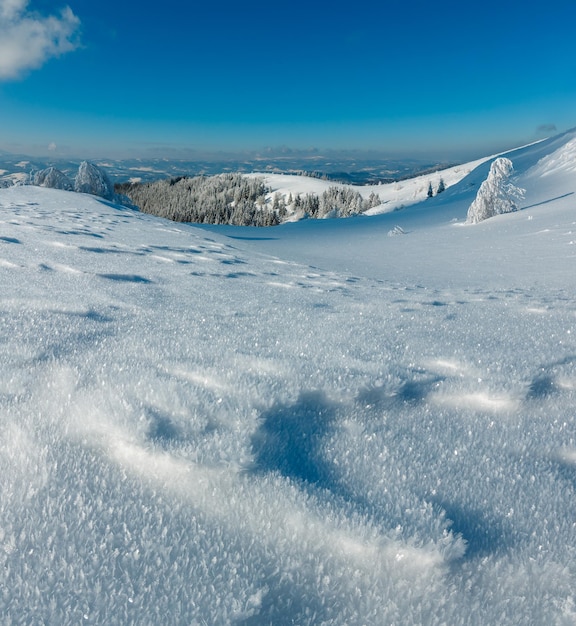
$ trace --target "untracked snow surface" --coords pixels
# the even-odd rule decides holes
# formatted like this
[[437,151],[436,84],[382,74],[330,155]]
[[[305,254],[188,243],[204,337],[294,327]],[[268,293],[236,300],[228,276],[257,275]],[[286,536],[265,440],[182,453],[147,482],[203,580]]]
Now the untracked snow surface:
[[442,194],[398,213],[338,220],[309,221],[268,229],[197,227],[167,222],[83,194],[31,187],[0,189],[0,426],[0,620],[1,624],[267,625],[500,624],[568,625],[576,623],[576,191],[574,133],[508,154],[525,194],[522,210],[466,226],[466,212],[490,166],[488,160]]

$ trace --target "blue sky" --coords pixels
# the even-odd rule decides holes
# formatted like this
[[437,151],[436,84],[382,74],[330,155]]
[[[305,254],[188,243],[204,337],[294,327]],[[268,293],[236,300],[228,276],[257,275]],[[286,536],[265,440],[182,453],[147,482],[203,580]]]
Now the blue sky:
[[[266,147],[376,150],[393,155],[437,155],[444,158],[479,156],[576,126],[576,57],[573,32],[576,10],[573,0],[549,0],[546,4],[487,0],[481,3],[444,2],[370,1],[344,5],[296,0],[286,4],[258,1],[197,3],[171,0],[148,4],[85,0],[70,0],[68,4],[44,0],[0,0],[0,149],[29,153],[89,156],[176,156],[191,150],[258,150]],[[42,32],[42,46],[29,34]]]

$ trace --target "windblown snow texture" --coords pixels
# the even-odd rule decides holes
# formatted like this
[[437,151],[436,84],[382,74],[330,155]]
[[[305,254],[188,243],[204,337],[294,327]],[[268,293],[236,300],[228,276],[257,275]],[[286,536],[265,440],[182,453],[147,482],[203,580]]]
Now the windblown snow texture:
[[236,624],[240,625],[445,624],[572,624],[576,619],[576,254],[572,134],[510,155],[526,197],[521,210],[465,226],[466,212],[491,164],[486,161],[442,194],[402,211],[378,216],[300,223],[268,229],[196,227],[172,223],[84,195],[36,187],[0,189],[0,421],[0,613],[2,624]]

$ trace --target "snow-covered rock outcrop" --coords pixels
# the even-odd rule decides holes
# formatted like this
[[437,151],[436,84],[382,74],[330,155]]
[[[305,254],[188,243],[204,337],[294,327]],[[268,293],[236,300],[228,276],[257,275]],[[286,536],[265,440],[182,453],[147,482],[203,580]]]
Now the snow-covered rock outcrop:
[[75,178],[74,189],[77,192],[95,195],[110,200],[114,199],[114,189],[112,184],[105,172],[95,165],[87,161],[84,161],[80,164],[78,172]]
[[73,185],[70,179],[61,171],[53,167],[49,167],[36,173],[34,177],[34,184],[38,186],[69,191],[73,190]]

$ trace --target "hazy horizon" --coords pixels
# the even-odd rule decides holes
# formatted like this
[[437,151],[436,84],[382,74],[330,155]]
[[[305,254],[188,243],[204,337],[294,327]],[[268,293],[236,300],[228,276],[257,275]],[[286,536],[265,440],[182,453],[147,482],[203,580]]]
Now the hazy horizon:
[[203,149],[186,146],[166,145],[145,145],[140,148],[124,149],[115,148],[99,149],[89,146],[75,148],[68,146],[47,147],[43,145],[0,142],[0,152],[10,156],[42,159],[47,161],[92,159],[99,160],[108,159],[122,161],[136,160],[197,161],[225,161],[299,159],[309,162],[316,160],[333,158],[349,161],[360,160],[435,162],[442,163],[461,162],[508,151],[553,135],[560,134],[569,129],[554,129],[547,134],[537,131],[530,137],[516,143],[494,141],[490,145],[450,150],[416,148],[396,151],[376,148],[346,147],[339,148],[316,146],[303,147],[282,145],[247,148],[207,148]]

